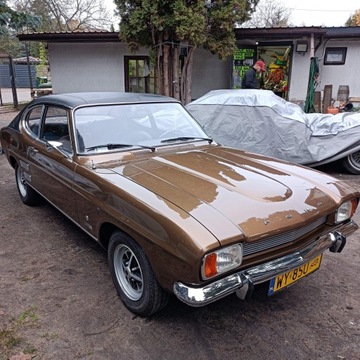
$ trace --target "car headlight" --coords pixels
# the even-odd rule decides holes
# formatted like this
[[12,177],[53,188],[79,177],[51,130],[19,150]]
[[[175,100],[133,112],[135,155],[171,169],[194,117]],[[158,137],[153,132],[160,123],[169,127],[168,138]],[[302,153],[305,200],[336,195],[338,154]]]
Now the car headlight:
[[202,278],[205,280],[209,279],[213,277],[229,271],[238,267],[242,263],[243,253],[243,249],[241,244],[236,244],[212,252],[204,256],[201,270]]
[[346,220],[351,218],[355,212],[357,205],[357,201],[356,199],[352,199],[341,204],[336,213],[335,218],[335,223],[340,223]]

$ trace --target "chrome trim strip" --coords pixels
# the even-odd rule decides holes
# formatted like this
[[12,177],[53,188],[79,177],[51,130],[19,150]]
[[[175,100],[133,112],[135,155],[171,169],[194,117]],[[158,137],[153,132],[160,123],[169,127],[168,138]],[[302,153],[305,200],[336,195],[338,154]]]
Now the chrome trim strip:
[[[330,232],[323,235],[306,247],[298,251],[268,262],[240,271],[201,287],[188,286],[180,282],[176,282],[173,287],[174,293],[180,300],[191,306],[198,307],[206,305],[230,294],[244,287],[248,287],[249,283],[258,284],[267,281],[276,276],[283,273],[300,266],[319,255],[336,243],[340,232],[344,236],[350,235],[358,229],[358,225],[355,222],[351,221],[335,228]],[[243,295],[245,299],[246,293]]]

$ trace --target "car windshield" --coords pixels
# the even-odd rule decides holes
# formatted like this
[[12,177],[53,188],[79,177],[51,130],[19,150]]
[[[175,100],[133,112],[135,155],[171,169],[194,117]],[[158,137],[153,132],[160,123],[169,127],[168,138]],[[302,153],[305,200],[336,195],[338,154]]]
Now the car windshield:
[[150,103],[128,104],[102,105],[82,107],[76,110],[74,114],[74,119],[78,151],[80,154],[128,150],[132,148],[147,148],[153,150],[157,147],[162,146],[167,146],[173,143],[197,141],[205,140],[211,142],[211,140],[201,127],[189,114],[180,103]]

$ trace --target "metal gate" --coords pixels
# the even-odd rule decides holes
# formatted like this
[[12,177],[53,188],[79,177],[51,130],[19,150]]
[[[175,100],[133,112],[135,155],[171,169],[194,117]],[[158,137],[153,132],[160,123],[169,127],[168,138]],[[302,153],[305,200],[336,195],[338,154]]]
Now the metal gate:
[[26,103],[32,100],[32,85],[35,80],[35,67],[29,64],[19,65],[14,64],[13,59],[6,54],[0,54],[0,107],[9,106],[16,108],[18,107],[19,103]]

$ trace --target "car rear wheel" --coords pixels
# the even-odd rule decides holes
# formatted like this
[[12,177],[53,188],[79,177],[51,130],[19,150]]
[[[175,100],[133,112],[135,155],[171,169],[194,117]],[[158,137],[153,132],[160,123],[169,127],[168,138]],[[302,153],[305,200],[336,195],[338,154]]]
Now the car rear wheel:
[[21,199],[23,203],[30,206],[34,206],[40,204],[42,200],[41,196],[33,189],[28,185],[26,181],[24,172],[22,168],[17,164],[15,168],[15,173],[17,188]]
[[343,165],[347,171],[348,171],[353,174],[357,174],[356,175],[360,174],[360,150],[349,155],[343,159]]
[[138,315],[146,317],[160,311],[167,303],[168,299],[168,295],[160,286],[156,279],[148,259],[142,248],[134,241],[127,236],[120,232],[115,232],[111,237],[108,249],[108,257],[110,270],[113,281],[117,291],[122,301],[129,310]]

